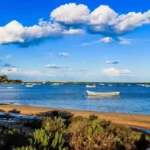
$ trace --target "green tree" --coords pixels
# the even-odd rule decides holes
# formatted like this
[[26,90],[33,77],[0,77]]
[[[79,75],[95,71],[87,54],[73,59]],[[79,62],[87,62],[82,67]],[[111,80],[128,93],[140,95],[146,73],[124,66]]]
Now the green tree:
[[0,76],[0,82],[4,82],[9,80],[8,79],[7,75],[4,74]]

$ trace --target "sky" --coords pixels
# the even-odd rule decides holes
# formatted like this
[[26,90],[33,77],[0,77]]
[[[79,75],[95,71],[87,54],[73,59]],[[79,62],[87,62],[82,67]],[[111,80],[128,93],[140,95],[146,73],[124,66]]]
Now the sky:
[[119,1],[113,0],[59,0],[51,2],[50,0],[20,0],[1,0],[0,3],[0,74],[7,74],[10,79],[20,79],[24,81],[87,81],[110,82],[150,82],[150,71],[149,67],[150,61],[149,57],[150,53],[150,1],[146,0],[123,0]]

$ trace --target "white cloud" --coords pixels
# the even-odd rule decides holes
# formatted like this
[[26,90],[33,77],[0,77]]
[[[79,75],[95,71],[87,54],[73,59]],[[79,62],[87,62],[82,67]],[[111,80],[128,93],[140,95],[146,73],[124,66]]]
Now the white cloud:
[[107,76],[125,76],[130,74],[131,72],[127,69],[119,70],[115,68],[107,68],[102,70],[102,74],[103,74]]
[[116,42],[122,45],[124,45],[131,44],[132,40],[131,39],[121,38],[117,38],[107,37],[103,37],[105,38],[101,38],[101,39],[89,42],[78,44],[80,45],[75,45],[78,46],[87,46],[101,43],[109,43]]
[[[75,82],[78,79],[83,78],[84,80],[85,76],[86,74],[87,76],[87,73],[83,71],[75,71],[68,69],[64,69],[66,68],[59,70],[61,69],[55,69],[51,70],[53,69],[47,71],[33,70],[27,70],[15,68],[5,68],[0,70],[0,74],[7,74],[9,76],[17,77],[17,79],[19,75],[19,79],[23,79],[25,78],[23,77],[27,77],[25,79],[27,80],[33,79],[31,80],[36,81],[38,81],[36,80],[41,81],[43,79],[47,78],[48,81],[50,76],[51,78],[52,76],[51,80],[55,79],[56,82],[56,79],[61,81],[65,81],[67,78],[67,81],[73,81],[75,78]],[[84,75],[84,78],[83,77]]]
[[113,38],[109,37],[105,37],[101,39],[100,38],[100,42],[105,43],[109,43],[113,41]]
[[89,10],[87,6],[82,4],[76,5],[78,4],[73,3],[69,3],[69,4],[62,5],[52,11],[50,16],[51,16],[52,19],[57,22],[69,25],[72,24],[84,24],[88,22],[89,16]]
[[55,64],[47,64],[45,67],[47,68],[58,69],[63,68]]
[[84,34],[84,30],[80,29],[72,29],[72,28],[68,30],[64,30],[63,33],[62,31],[63,35],[79,35],[77,34],[81,35],[79,34]]
[[15,68],[5,68],[1,70],[0,69],[0,73],[3,74],[12,75],[16,75],[29,77],[33,76],[31,77],[44,76],[54,76],[50,73],[46,72],[42,72],[38,70],[27,70]]
[[[83,4],[78,5],[74,3],[70,3],[68,4],[62,5],[55,9],[51,12],[49,21],[45,21],[42,19],[39,20],[38,24],[30,26],[24,26],[16,20],[13,20],[4,26],[0,26],[0,44],[17,44],[23,47],[38,44],[48,38],[59,38],[64,36],[75,35],[86,33],[92,34],[95,33],[105,36],[106,37],[100,40],[105,43],[112,42],[113,38],[119,39],[118,36],[124,35],[133,30],[143,25],[150,24],[150,10],[144,13],[138,12],[139,13],[134,12],[130,12],[126,14],[120,14],[116,12],[107,5],[101,5],[97,8],[91,12],[87,6]],[[120,44],[128,44],[132,41],[129,40],[121,39],[120,40]],[[83,45],[88,45],[88,43],[84,43]],[[94,43],[96,43],[101,41],[95,41]],[[93,42],[89,44],[91,45]]]
[[66,52],[62,52],[57,54],[60,56],[67,57],[68,55],[68,53]]
[[131,44],[132,40],[130,39],[122,38],[117,39],[119,40],[119,44],[125,45],[130,44]]
[[118,16],[115,21],[116,27],[116,28],[120,33],[123,32],[123,33],[126,32],[131,31],[138,27],[139,27],[145,24],[150,24],[150,10],[144,13],[139,12],[139,13],[134,12],[130,12],[127,14],[123,14]]
[[127,14],[121,14],[121,15],[117,13],[108,6],[106,5],[101,5],[92,12],[91,11],[90,18],[90,24],[89,29],[93,32],[104,34],[113,35],[119,35],[127,33],[135,29],[136,28],[146,24],[150,24],[150,10],[144,13],[138,12],[140,13],[130,12]]
[[17,72],[17,68],[4,68],[0,70],[0,73],[3,74],[7,74],[16,73]]
[[43,40],[47,38],[56,38],[61,37],[67,35],[72,35],[81,34],[85,33],[81,30],[83,29],[64,29],[66,28],[62,26],[57,23],[45,22],[47,21],[39,20],[39,25],[34,25],[29,27],[25,27],[20,23],[15,20],[5,25],[7,26],[0,27],[0,44],[9,44],[13,43],[14,44],[18,44],[22,46],[26,46],[39,43]]
[[104,63],[109,64],[119,64],[120,61],[118,60],[112,61],[108,60]]
[[110,37],[105,37],[103,38],[102,38],[98,40],[93,41],[85,43],[82,43],[76,46],[87,46],[101,43],[110,43],[116,40]]
[[101,5],[92,12],[91,11],[90,18],[90,24],[93,25],[99,25],[99,29],[101,28],[102,30],[103,28],[104,27],[100,25],[102,25],[111,25],[114,20],[114,18],[115,20],[118,14],[108,6],[106,5]]

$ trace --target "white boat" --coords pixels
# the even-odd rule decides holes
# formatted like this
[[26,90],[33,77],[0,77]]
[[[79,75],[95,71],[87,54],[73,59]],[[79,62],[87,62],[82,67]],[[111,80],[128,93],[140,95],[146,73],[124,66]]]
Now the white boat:
[[145,85],[145,87],[150,87],[150,85]]
[[54,83],[50,85],[57,86],[61,85],[61,83],[60,83]]
[[13,87],[6,87],[9,89],[13,89]]
[[33,87],[33,85],[26,85],[26,87]]
[[120,94],[120,92],[94,92],[86,90],[86,91],[88,95],[88,96],[92,96],[95,97],[93,96],[100,97],[113,97],[121,95]]
[[103,86],[106,84],[99,84]]
[[96,85],[86,85],[86,88],[96,88]]

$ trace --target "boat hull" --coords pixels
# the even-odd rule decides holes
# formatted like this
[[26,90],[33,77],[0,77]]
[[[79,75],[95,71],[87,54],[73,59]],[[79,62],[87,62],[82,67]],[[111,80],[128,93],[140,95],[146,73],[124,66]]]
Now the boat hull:
[[120,92],[96,92],[88,91],[89,90],[86,91],[88,96],[91,97],[116,97],[120,95]]
[[86,85],[86,88],[96,88],[96,85]]

